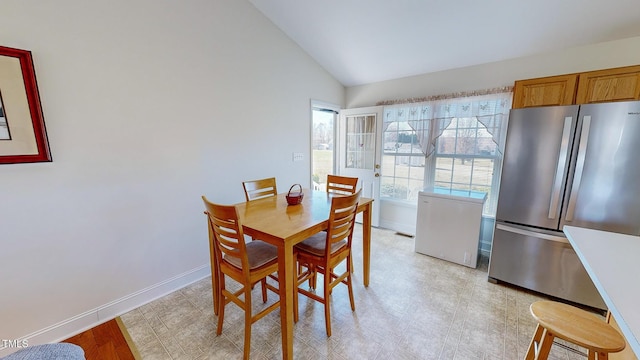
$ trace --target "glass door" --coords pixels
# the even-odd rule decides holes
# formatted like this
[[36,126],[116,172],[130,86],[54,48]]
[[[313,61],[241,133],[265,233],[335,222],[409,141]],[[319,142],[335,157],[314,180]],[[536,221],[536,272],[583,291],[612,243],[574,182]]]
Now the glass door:
[[[348,109],[340,111],[340,120],[339,129],[340,145],[338,149],[338,175],[359,177],[358,188],[362,188],[362,196],[378,201],[380,188],[380,156],[382,125],[382,107],[366,107],[368,108]],[[379,206],[373,206],[372,217],[372,226],[379,226]]]

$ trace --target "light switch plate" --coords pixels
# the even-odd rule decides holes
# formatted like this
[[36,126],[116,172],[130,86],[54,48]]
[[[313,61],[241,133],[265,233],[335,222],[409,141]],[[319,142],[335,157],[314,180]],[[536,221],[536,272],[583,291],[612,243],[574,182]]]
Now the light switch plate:
[[294,162],[301,161],[304,159],[304,153],[294,152],[292,158]]

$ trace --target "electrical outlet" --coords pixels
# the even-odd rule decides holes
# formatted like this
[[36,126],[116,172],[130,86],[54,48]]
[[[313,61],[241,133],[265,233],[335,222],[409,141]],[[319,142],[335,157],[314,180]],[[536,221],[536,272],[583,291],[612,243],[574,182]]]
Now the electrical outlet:
[[304,153],[294,152],[292,156],[293,161],[295,162],[299,161],[303,161],[304,157]]

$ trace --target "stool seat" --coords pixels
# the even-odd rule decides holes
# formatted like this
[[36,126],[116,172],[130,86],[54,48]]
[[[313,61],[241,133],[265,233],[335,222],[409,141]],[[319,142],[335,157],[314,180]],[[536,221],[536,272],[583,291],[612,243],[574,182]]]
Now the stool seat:
[[536,301],[530,307],[531,314],[539,323],[525,359],[546,359],[554,338],[559,338],[585,348],[589,351],[589,358],[594,360],[597,353],[599,359],[606,359],[608,353],[619,352],[625,348],[625,341],[621,334],[603,319],[594,314],[570,305],[552,301]]

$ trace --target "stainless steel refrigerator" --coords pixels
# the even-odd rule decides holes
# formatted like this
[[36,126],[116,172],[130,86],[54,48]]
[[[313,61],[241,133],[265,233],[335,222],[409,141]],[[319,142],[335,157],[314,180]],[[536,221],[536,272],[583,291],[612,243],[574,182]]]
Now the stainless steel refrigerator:
[[506,282],[549,295],[596,308],[605,309],[605,305],[562,231],[563,225],[568,225],[635,235],[640,235],[640,101],[597,104],[516,109],[510,113],[496,216],[496,222],[489,268],[489,280]]

